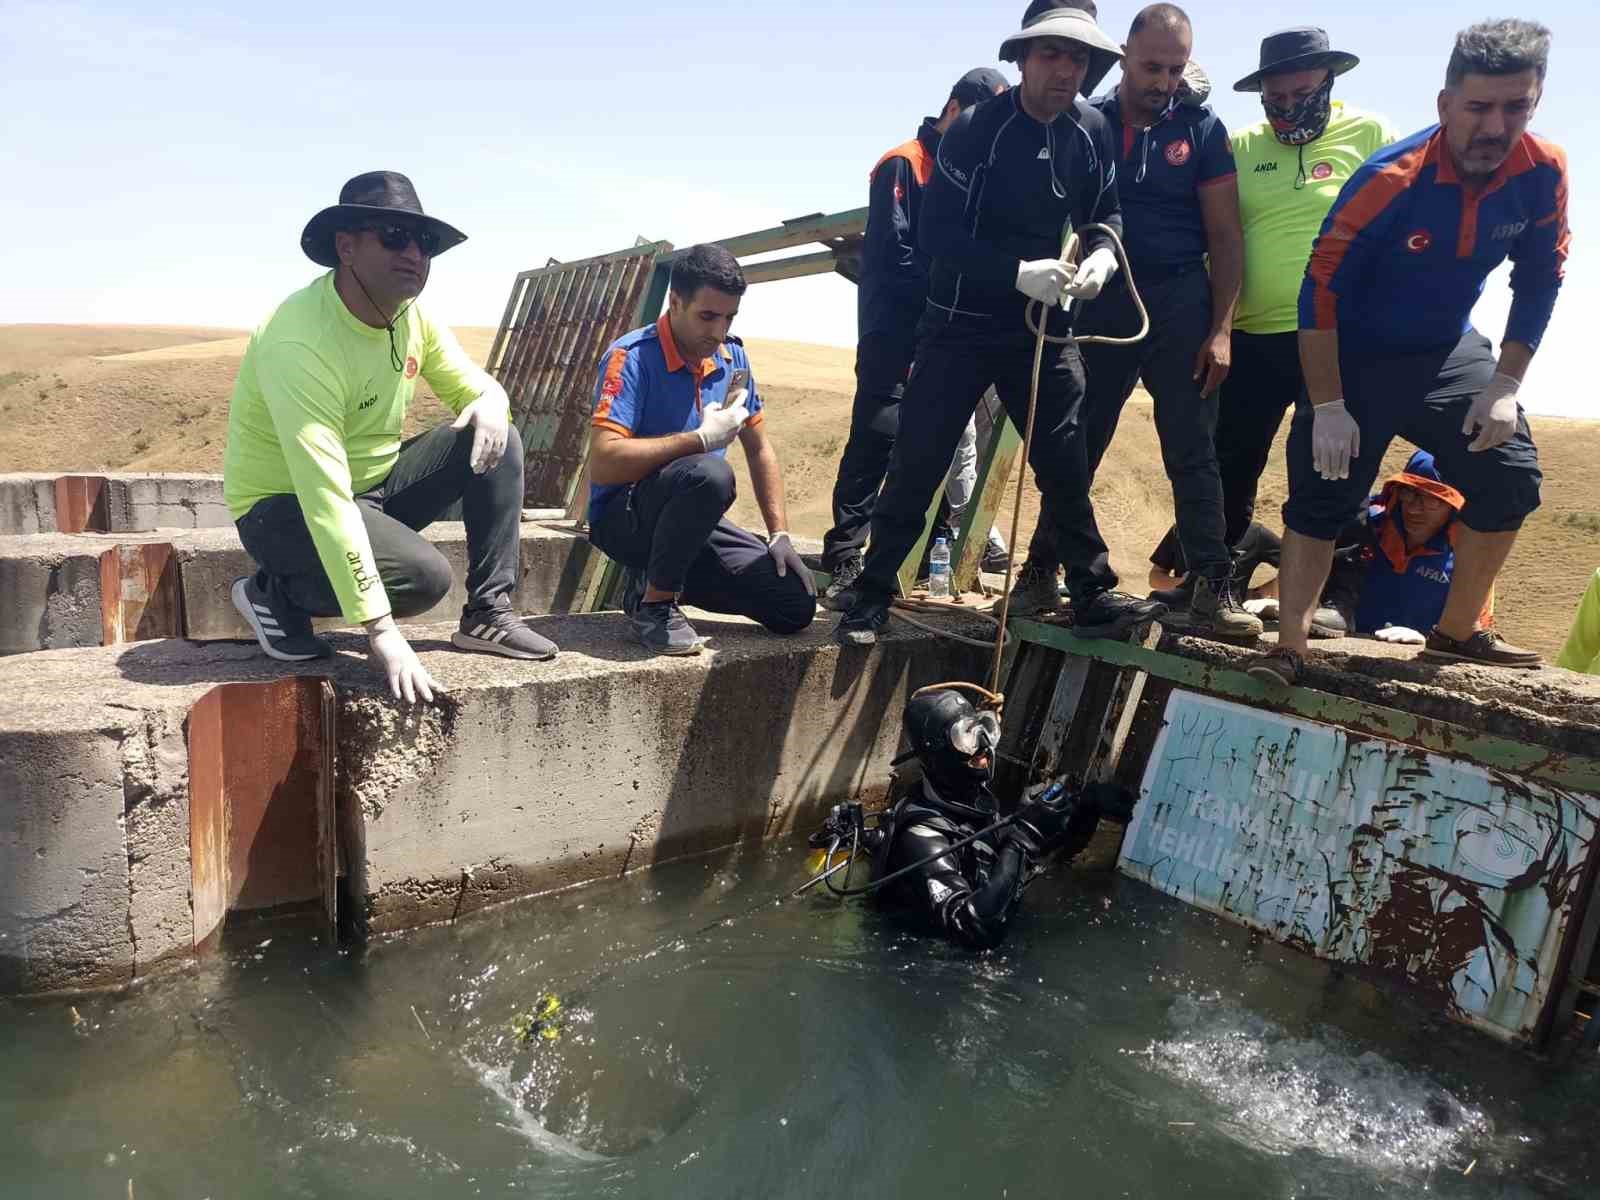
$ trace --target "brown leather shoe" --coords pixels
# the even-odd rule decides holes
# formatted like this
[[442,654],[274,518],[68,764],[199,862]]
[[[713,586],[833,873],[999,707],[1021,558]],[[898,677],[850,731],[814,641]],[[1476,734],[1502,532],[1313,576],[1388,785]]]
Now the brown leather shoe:
[[1457,661],[1515,669],[1536,669],[1543,664],[1538,653],[1510,644],[1494,629],[1480,629],[1464,640],[1454,640],[1436,627],[1428,634],[1424,648],[1419,653],[1419,657],[1443,661]]
[[1288,687],[1296,685],[1304,663],[1302,655],[1288,647],[1278,646],[1251,662],[1246,671],[1251,677],[1269,685]]

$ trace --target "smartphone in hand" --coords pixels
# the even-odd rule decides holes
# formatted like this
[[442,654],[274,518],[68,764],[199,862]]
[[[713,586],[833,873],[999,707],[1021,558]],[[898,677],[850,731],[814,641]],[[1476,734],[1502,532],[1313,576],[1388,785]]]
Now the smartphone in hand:
[[748,388],[750,375],[748,368],[735,368],[731,373],[725,397],[730,397],[742,389]]

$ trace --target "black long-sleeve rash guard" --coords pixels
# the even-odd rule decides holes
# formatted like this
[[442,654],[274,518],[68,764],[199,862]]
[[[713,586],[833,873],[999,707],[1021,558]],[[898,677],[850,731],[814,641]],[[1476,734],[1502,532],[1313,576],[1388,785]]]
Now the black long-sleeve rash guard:
[[[1082,100],[1047,125],[1027,115],[1021,106],[1021,88],[1015,89],[964,111],[942,137],[926,196],[919,234],[922,248],[932,259],[930,304],[956,315],[1020,318],[1028,300],[1014,288],[1020,262],[1059,256],[1067,223],[1078,229],[1094,221],[1122,231],[1116,184],[1117,153],[1108,120]],[[1099,230],[1083,234],[1085,255],[1110,241]]]
[[[1000,944],[1019,905],[1031,862],[1020,843],[995,833],[941,856],[887,885],[879,901],[885,905],[904,912],[925,928],[970,948],[985,949]],[[977,826],[968,827],[917,801],[915,795],[902,802],[895,816],[890,846],[875,875],[882,875],[923,859],[976,832]]]

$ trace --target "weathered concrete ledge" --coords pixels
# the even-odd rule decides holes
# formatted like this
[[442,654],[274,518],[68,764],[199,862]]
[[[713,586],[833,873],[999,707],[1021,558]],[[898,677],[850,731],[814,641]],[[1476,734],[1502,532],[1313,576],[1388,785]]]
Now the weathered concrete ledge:
[[[1440,663],[1417,657],[1416,647],[1393,645],[1364,637],[1313,642],[1300,685],[1353,700],[1400,710],[1481,733],[1592,758],[1600,758],[1600,678],[1548,666],[1532,671],[1484,667],[1461,663]],[[1203,663],[1242,671],[1255,652],[1197,638],[1169,634],[1160,639],[1158,650]]]
[[[873,652],[841,648],[830,642],[831,619],[794,638],[777,638],[743,621],[697,615],[697,627],[715,639],[709,653],[690,659],[649,658],[632,642],[621,614],[536,618],[531,623],[564,647],[555,662],[531,664],[453,651],[445,624],[410,631],[428,667],[451,691],[439,705],[403,706],[383,693],[354,635],[335,633],[336,659],[303,665],[299,673],[331,682],[336,725],[334,794],[347,893],[371,930],[396,930],[687,854],[807,827],[831,802],[883,793],[899,733],[899,710],[909,690],[931,681],[977,677],[985,665],[981,651],[896,624]],[[0,861],[0,993],[36,993],[120,985],[196,953],[191,842],[191,707],[220,684],[277,682],[290,673],[248,645],[152,641],[117,647],[36,653],[0,661]],[[981,637],[982,626],[955,619],[952,628]],[[238,729],[241,739],[267,738],[269,730]]]
[[[229,601],[231,581],[253,569],[231,525],[226,528],[164,529],[140,533],[47,533],[0,537],[0,631],[0,655],[108,644],[145,637],[183,636],[200,640],[249,637],[249,632]],[[547,612],[557,603],[575,548],[585,544],[568,521],[523,523],[521,572],[514,601],[520,612]],[[159,620],[145,621],[146,629],[119,629],[109,610],[124,598],[116,572],[102,574],[102,558],[117,547],[145,547],[139,560],[140,578],[127,582],[145,600],[166,588],[171,594]],[[442,602],[417,620],[423,624],[457,617],[465,601],[466,543],[464,526],[458,522],[437,522],[425,534],[450,562],[455,585]],[[317,623],[327,629],[343,627],[337,619]],[[106,595],[107,579],[117,595]]]
[[[60,472],[29,472],[25,473],[0,473],[0,535],[24,535],[88,529],[113,533],[141,532],[159,529],[192,529],[231,526],[232,520],[222,496],[221,475],[178,473],[89,472],[66,475]],[[90,500],[82,514],[61,512],[57,480],[103,481],[79,492]]]

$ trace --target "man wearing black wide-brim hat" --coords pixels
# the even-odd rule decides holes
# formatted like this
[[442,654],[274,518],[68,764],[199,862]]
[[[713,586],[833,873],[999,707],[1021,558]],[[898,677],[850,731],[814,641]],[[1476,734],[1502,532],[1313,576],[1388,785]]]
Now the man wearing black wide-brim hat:
[[[417,305],[434,258],[466,239],[459,230],[424,212],[411,181],[397,172],[377,171],[354,177],[306,226],[300,242],[306,256],[329,271],[285,300],[250,340],[231,399],[223,487],[242,542],[259,569],[233,583],[232,600],[268,656],[290,662],[331,655],[331,647],[312,632],[311,617],[340,617],[367,630],[372,658],[397,698],[431,700],[440,689],[394,621],[437,606],[453,584],[449,562],[418,532],[460,501],[468,540],[467,600],[453,644],[524,660],[552,657],[557,648],[518,620],[510,603],[518,572],[524,455],[503,388],[468,358],[448,327],[431,321]],[[419,374],[457,418],[402,444],[402,423]]]
[[[1326,31],[1310,26],[1275,31],[1261,41],[1258,69],[1235,82],[1234,90],[1259,95],[1265,119],[1232,133],[1245,247],[1245,271],[1233,325],[1231,370],[1222,388],[1215,442],[1222,485],[1227,542],[1237,550],[1253,523],[1258,483],[1285,412],[1305,393],[1297,339],[1299,287],[1319,228],[1343,186],[1372,154],[1396,141],[1396,133],[1384,118],[1333,98],[1333,90],[1360,62],[1355,54],[1335,47]],[[1345,632],[1336,612],[1319,610],[1318,636],[1336,636]]]
[[[925,512],[977,402],[991,384],[1017,427],[1027,423],[1035,339],[1026,319],[1030,301],[1056,340],[1045,346],[1039,372],[1030,463],[1056,522],[1057,546],[1068,565],[1076,634],[1117,637],[1166,611],[1163,605],[1121,594],[1090,504],[1088,450],[1081,415],[1086,377],[1060,301],[1063,295],[1090,300],[1117,270],[1110,236],[1090,223],[1121,229],[1115,174],[1119,153],[1106,118],[1083,102],[1122,54],[1078,0],[1034,0],[1023,14],[1022,28],[1002,41],[999,58],[1019,64],[1023,82],[1008,93],[962,112],[940,142],[923,212],[919,241],[931,260],[929,295],[900,412],[917,416],[900,423],[887,485],[873,513],[869,555],[836,636],[847,644],[870,645],[887,624],[898,569],[923,529]],[[1085,259],[1075,267],[1061,262],[1064,229],[1082,230]]]

